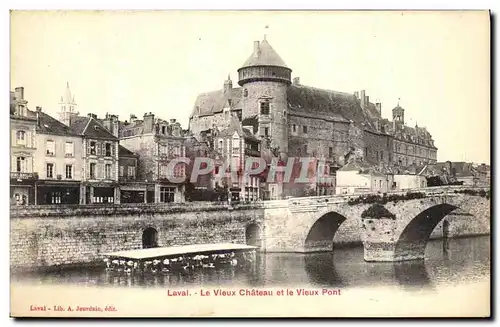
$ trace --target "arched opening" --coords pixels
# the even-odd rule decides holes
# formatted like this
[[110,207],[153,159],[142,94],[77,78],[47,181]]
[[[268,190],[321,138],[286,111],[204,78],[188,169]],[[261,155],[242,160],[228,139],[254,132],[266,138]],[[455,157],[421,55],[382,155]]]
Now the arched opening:
[[314,223],[309,232],[306,238],[304,246],[304,252],[324,252],[333,250],[333,239],[335,234],[339,227],[346,219],[345,217],[335,212],[329,212],[321,217]]
[[439,222],[457,207],[449,204],[438,204],[423,211],[411,220],[409,224],[404,229],[395,245],[395,258],[399,258],[403,259],[424,258],[426,245],[432,232]]
[[158,233],[156,229],[151,227],[147,227],[143,232],[142,235],[142,242],[143,248],[151,248],[158,247]]
[[246,244],[248,245],[255,246],[259,248],[261,247],[261,242],[260,229],[258,225],[256,224],[251,224],[249,225],[248,225],[245,232],[245,236]]

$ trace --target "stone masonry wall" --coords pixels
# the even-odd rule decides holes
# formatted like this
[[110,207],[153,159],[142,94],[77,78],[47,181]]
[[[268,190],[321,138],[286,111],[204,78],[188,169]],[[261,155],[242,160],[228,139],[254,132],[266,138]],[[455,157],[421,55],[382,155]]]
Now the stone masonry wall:
[[124,210],[117,210],[113,213],[96,210],[95,215],[70,209],[60,210],[60,214],[50,215],[48,210],[39,210],[37,217],[32,210],[28,219],[20,213],[11,216],[11,267],[16,268],[30,268],[64,266],[85,263],[93,263],[102,259],[101,253],[142,248],[142,231],[151,226],[158,231],[158,246],[229,242],[245,244],[245,232],[248,225],[261,222],[263,213],[259,210],[252,208],[235,208],[231,210],[227,207],[198,210],[181,210],[177,208],[154,211],[145,209],[143,213],[128,213]]

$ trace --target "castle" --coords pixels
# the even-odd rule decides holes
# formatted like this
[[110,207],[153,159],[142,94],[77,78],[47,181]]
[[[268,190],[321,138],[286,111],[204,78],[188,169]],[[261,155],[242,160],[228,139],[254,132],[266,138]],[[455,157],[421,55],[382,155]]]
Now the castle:
[[406,125],[404,118],[405,110],[398,104],[392,111],[392,121],[381,116],[381,103],[372,103],[364,90],[352,94],[301,85],[299,77],[292,78],[292,71],[265,38],[260,42],[255,40],[252,54],[238,70],[238,83],[240,87],[234,87],[229,77],[224,83],[222,90],[200,94],[197,98],[189,122],[189,129],[195,137],[202,137],[208,131],[216,133],[226,127],[231,116],[237,116],[243,126],[250,130],[263,141],[262,146],[281,158],[305,156],[325,159],[333,176],[337,168],[355,159],[376,166],[405,168],[435,163],[437,158],[437,149],[430,133],[423,127],[411,127]]

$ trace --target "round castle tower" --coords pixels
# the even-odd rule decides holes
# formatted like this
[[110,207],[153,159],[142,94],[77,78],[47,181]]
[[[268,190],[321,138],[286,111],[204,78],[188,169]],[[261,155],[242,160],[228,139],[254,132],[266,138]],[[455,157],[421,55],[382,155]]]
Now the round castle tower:
[[242,118],[257,118],[259,127],[258,132],[260,136],[267,137],[271,142],[271,148],[278,149],[281,156],[285,158],[288,151],[287,92],[287,88],[291,83],[291,74],[292,70],[286,66],[284,62],[271,46],[265,38],[262,42],[254,41],[254,50],[252,54],[238,70],[239,79],[238,83],[243,89],[243,98]]

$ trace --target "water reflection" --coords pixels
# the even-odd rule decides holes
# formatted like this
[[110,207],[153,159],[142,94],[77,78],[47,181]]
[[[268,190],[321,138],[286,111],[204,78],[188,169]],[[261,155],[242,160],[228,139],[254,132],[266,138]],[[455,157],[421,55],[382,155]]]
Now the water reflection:
[[410,261],[396,263],[364,262],[363,257],[363,248],[335,249],[334,253],[321,253],[309,254],[261,253],[256,256],[255,264],[244,269],[228,267],[217,269],[207,269],[187,272],[148,274],[128,274],[107,271],[103,268],[95,269],[82,269],[60,272],[13,275],[14,280],[46,284],[69,284],[83,287],[92,286],[120,287],[129,288],[139,287],[154,288],[180,288],[187,285],[195,286],[240,287],[266,287],[305,286],[339,288],[383,286],[396,286],[406,290],[435,289],[444,284],[448,285],[465,281],[472,281],[488,278],[490,274],[490,241],[488,236],[464,239],[449,239],[429,242],[426,251],[426,260]]
[[428,289],[432,289],[433,287],[431,280],[426,268],[426,260],[413,260],[411,261],[406,261],[402,262],[394,263],[394,268],[395,278],[398,282],[403,288],[411,290],[424,288]]

